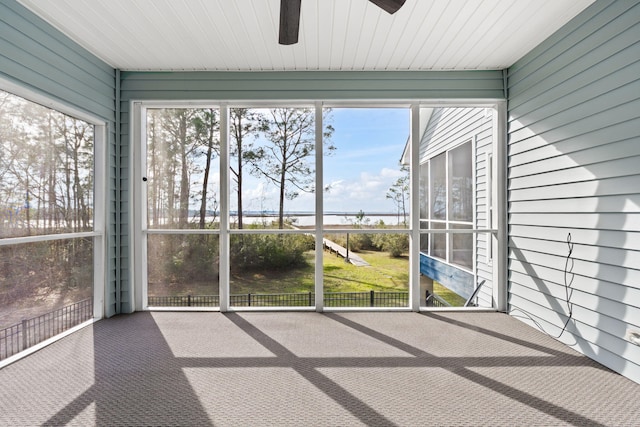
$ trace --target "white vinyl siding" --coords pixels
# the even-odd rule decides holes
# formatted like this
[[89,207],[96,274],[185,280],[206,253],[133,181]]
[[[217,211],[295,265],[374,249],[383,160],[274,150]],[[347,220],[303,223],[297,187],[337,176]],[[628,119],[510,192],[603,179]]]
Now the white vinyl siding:
[[[640,3],[597,1],[554,35],[515,64],[508,72],[508,155],[509,313],[555,337],[560,334],[572,307],[572,317],[559,339],[582,353],[640,383],[640,347],[631,344],[624,339],[628,328],[640,328],[640,127]],[[573,247],[571,261],[567,264],[569,233]],[[568,305],[565,284],[572,286]]]

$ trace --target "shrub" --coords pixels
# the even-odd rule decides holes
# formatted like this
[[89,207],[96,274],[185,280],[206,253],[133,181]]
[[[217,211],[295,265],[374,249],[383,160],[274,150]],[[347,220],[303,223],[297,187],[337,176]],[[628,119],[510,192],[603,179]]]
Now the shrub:
[[[156,256],[160,259],[165,258],[165,268],[167,273],[174,278],[180,278],[181,281],[188,280],[198,280],[207,277],[214,277],[218,272],[218,268],[217,261],[219,253],[219,241],[218,236],[204,235],[177,235],[175,236],[165,236],[161,245],[156,248]],[[150,271],[154,268],[150,265]]]
[[372,242],[371,235],[367,234],[349,234],[349,250],[355,252],[359,252],[365,250],[372,250]]
[[374,238],[373,244],[380,250],[384,251],[389,252],[390,256],[396,258],[401,256],[408,251],[409,247],[409,242],[408,235],[404,234],[377,234]]
[[283,235],[271,234],[265,235],[261,234],[255,235],[245,235],[233,236],[230,249],[231,268],[235,270],[248,270],[267,269],[265,270],[296,268],[308,265],[303,253],[314,248],[314,237],[307,235]]

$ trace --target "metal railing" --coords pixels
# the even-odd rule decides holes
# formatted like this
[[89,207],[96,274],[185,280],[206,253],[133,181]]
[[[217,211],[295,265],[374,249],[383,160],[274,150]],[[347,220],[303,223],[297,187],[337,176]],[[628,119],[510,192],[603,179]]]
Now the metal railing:
[[[409,292],[395,292],[365,291],[357,292],[324,293],[324,305],[329,307],[408,307]],[[302,292],[300,293],[271,293],[267,294],[259,293],[236,294],[230,295],[230,305],[237,307],[299,307],[304,306],[313,307],[315,303],[315,292]],[[219,306],[219,295],[185,295],[183,296],[148,296],[148,307],[214,307]]]
[[439,308],[446,307],[451,307],[451,304],[441,297],[436,294],[431,293],[428,291],[426,291],[426,299],[425,299],[427,308],[428,307],[435,307]]
[[215,307],[219,306],[219,295],[187,295],[185,296],[148,296],[148,306],[153,307]]
[[315,306],[315,294],[311,292],[306,293],[295,293],[273,294],[255,294],[251,293],[230,295],[230,302],[231,306],[242,307],[269,307],[286,306],[290,307],[309,306]]
[[0,361],[26,349],[82,323],[93,318],[93,299],[89,298],[36,317],[22,320],[22,322],[0,330]]
[[328,292],[324,294],[324,304],[328,307],[407,307],[409,302],[409,292],[393,292],[375,291],[374,290],[361,292],[350,292],[332,293]]

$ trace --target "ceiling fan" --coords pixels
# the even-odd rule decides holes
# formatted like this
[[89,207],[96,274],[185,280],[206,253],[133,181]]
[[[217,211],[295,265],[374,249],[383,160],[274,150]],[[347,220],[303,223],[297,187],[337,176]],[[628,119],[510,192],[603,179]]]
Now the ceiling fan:
[[[281,0],[280,11],[279,44],[286,45],[291,45],[297,43],[298,39],[300,19],[301,0]],[[368,0],[390,14],[394,13],[400,9],[406,0]]]

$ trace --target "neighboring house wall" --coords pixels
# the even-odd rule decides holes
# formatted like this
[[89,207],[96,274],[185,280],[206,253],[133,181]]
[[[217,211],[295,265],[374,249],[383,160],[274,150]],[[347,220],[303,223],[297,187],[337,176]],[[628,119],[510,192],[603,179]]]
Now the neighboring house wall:
[[[598,1],[591,6],[508,70],[508,139],[509,313],[555,337],[561,333],[571,308],[572,316],[559,339],[582,353],[640,383],[640,348],[624,340],[628,328],[640,329],[640,1]],[[570,260],[567,239],[570,232],[572,249]]]
[[[487,180],[486,153],[493,153],[493,110],[482,108],[434,108],[421,139],[420,148],[420,165],[437,155],[471,140],[474,148],[475,198],[474,228],[491,228],[487,221]],[[478,233],[474,240],[475,244],[474,251],[476,283],[486,280],[478,295],[478,305],[484,307],[492,307],[492,297],[493,275],[491,265],[487,265],[486,250],[488,234]]]
[[[115,148],[115,118],[116,74],[115,70],[83,49],[58,31],[13,0],[0,0],[0,78],[8,81],[78,110],[82,110],[107,122],[109,130],[107,154],[108,158],[107,179],[110,211],[107,217],[108,237],[108,293],[106,311],[107,316],[114,314],[117,310],[118,269],[116,232],[117,228],[116,216],[114,212],[117,196],[117,171],[118,161]],[[95,195],[99,196],[103,193],[99,191]]]

